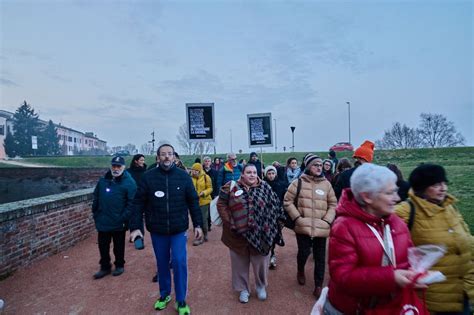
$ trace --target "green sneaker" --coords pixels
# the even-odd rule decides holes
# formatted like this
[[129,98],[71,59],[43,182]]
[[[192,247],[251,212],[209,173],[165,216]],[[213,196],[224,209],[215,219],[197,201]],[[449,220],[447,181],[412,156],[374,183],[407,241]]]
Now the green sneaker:
[[171,300],[171,296],[169,295],[165,297],[159,297],[161,298],[157,300],[154,305],[155,310],[164,310],[167,306],[168,304]]
[[179,315],[189,315],[191,314],[189,306],[184,302],[179,302],[181,303],[176,302],[176,310],[177,310]]

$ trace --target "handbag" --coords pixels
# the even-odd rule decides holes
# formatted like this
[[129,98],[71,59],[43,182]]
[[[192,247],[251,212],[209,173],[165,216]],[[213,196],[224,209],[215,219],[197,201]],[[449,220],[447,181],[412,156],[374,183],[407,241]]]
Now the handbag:
[[[217,209],[217,204],[219,196],[217,196],[211,201],[210,208],[210,216],[211,222],[213,225],[220,226],[222,225],[222,220]],[[229,192],[230,191],[234,188],[235,184],[236,186],[236,181],[232,180],[231,183]]]
[[[414,278],[410,284],[403,288],[399,294],[393,298],[388,303],[381,305],[376,305],[373,308],[364,310],[363,315],[402,315],[406,314],[427,315],[431,315],[426,307],[426,303],[423,290],[423,301],[417,296],[414,286],[419,277],[424,274],[420,273]],[[388,246],[385,246],[384,241],[375,229],[371,226],[367,224],[378,240],[382,247],[385,255],[388,259],[387,263],[391,264],[392,266],[396,267],[396,262],[393,241],[391,234],[389,224],[385,225],[385,235],[387,239]],[[381,264],[385,266],[385,263]]]
[[217,209],[217,202],[219,197],[217,196],[211,201],[210,208],[210,216],[211,222],[213,225],[220,226],[222,225],[222,219],[221,219]]
[[401,293],[396,297],[386,304],[380,306],[376,306],[375,308],[366,310],[363,314],[368,315],[400,315],[407,314],[426,315],[430,315],[423,297],[423,301],[419,298],[412,284],[402,289]]

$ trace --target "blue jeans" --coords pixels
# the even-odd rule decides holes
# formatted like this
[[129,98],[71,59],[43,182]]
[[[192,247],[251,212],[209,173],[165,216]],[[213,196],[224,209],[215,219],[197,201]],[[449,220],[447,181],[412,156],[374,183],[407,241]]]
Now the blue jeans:
[[187,288],[187,232],[183,232],[171,235],[162,235],[154,233],[151,233],[151,238],[157,263],[159,288],[161,297],[165,297],[171,293],[171,282],[170,255],[173,269],[173,274],[176,298],[176,302],[185,302],[186,298]]

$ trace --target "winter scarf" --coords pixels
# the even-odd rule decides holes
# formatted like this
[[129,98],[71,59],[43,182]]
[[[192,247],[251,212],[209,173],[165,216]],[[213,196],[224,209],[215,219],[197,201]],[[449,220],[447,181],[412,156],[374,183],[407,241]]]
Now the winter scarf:
[[257,184],[249,187],[239,180],[235,186],[229,194],[229,207],[231,215],[231,229],[237,233],[243,235],[249,243],[262,255],[267,255],[279,231],[277,220],[284,215],[277,196],[267,183],[258,179]]
[[228,162],[224,164],[224,171],[227,172],[231,172],[232,174],[234,166],[229,162]]

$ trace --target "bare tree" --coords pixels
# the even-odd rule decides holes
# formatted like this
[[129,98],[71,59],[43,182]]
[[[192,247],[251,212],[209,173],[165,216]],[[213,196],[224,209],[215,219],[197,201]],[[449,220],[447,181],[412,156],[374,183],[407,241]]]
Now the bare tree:
[[451,147],[455,146],[464,145],[465,139],[461,133],[457,132],[453,122],[447,120],[447,117],[440,114],[421,113],[420,118],[421,118],[420,127],[418,131],[425,145],[432,148],[439,147]]
[[211,153],[213,148],[213,142],[195,142],[189,140],[187,128],[186,124],[182,124],[179,128],[177,136],[177,140],[180,147],[184,150],[187,155],[192,155],[197,154],[201,155]]
[[422,146],[422,141],[417,130],[409,127],[404,124],[402,126],[399,122],[395,122],[390,130],[386,130],[382,139],[376,141],[376,147],[383,149],[401,149],[416,148]]
[[147,143],[142,144],[140,147],[140,152],[145,155],[149,155],[153,154],[152,149],[152,144],[147,142]]
[[126,150],[130,152],[130,154],[135,154],[136,150],[136,146],[133,144],[129,143],[124,146],[123,145],[123,150]]

